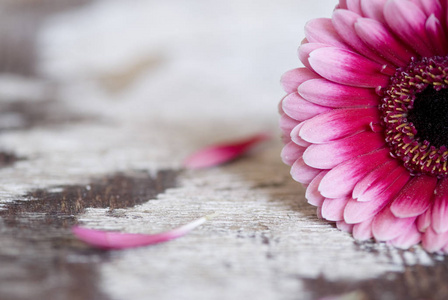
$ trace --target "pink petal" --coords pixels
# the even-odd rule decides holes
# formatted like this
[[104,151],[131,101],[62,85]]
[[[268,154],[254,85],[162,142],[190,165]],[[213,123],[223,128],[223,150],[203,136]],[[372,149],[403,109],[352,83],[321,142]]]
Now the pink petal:
[[431,222],[432,210],[430,206],[429,209],[425,210],[427,211],[419,216],[418,216],[416,224],[417,224],[417,227],[420,232],[425,232],[431,224]]
[[355,109],[341,109],[330,111],[326,113],[318,115],[308,120],[304,121],[301,129],[299,133],[300,137],[306,141],[317,144],[326,143],[343,138],[368,129],[371,122],[379,121],[379,114],[377,108],[357,108]]
[[[394,160],[389,160],[384,164],[379,166],[366,176],[357,183],[353,190],[352,198],[356,199],[373,186],[376,187],[378,182],[380,182],[385,178],[392,172],[399,167],[398,161]],[[384,189],[394,181],[384,182]],[[397,179],[393,176],[393,180]]]
[[428,17],[433,14],[434,14],[434,16],[440,20],[441,18],[442,20],[442,14],[443,10],[440,1],[428,0],[410,0],[414,3],[424,12],[427,17]]
[[290,94],[283,99],[283,105],[282,107],[285,113],[290,117],[296,120],[301,121],[311,118],[319,114],[332,110],[331,108],[326,107],[314,104],[308,101],[303,98],[296,92]]
[[346,222],[342,221],[337,221],[336,224],[337,228],[342,231],[350,233],[354,230],[353,229],[354,225],[352,224],[347,224]]
[[282,131],[285,143],[289,142],[291,139],[290,137],[292,129],[295,128],[299,123],[300,122],[291,118],[287,115],[286,114],[282,114],[280,118],[279,125],[279,126]]
[[397,237],[405,232],[412,226],[415,221],[416,217],[404,218],[399,218],[393,215],[388,205],[374,218],[372,225],[372,229],[373,235],[377,241],[384,241],[391,240]]
[[323,169],[330,169],[345,161],[349,160],[354,157],[373,151],[380,148],[385,144],[384,140],[380,134],[369,132],[362,132],[349,137],[323,144],[314,144],[308,147],[303,156],[305,163],[312,167]]
[[419,7],[410,1],[404,0],[394,0],[386,3],[384,13],[387,23],[394,32],[396,34],[405,42],[422,56],[433,56],[434,54],[429,47],[430,43],[426,34],[425,25],[427,17],[426,16]]
[[284,90],[288,93],[296,92],[299,85],[308,80],[312,79],[321,78],[319,75],[310,70],[306,68],[297,68],[292,70],[291,70],[284,73],[281,79],[281,83]]
[[359,53],[372,60],[376,62],[382,64],[386,64],[390,62],[380,57],[359,38],[355,31],[355,27],[354,25],[359,18],[362,17],[358,14],[347,10],[339,9],[333,12],[332,20],[334,27],[343,40],[354,49]]
[[322,179],[328,172],[329,171],[321,171],[310,183],[306,190],[305,196],[308,202],[309,203],[315,206],[322,206],[323,202],[325,199],[318,190],[318,187]]
[[332,82],[325,79],[314,79],[305,82],[300,85],[298,89],[299,94],[304,98],[309,101],[319,105],[336,108],[346,107],[367,106],[379,106],[379,98],[374,89],[362,88],[343,85]]
[[448,213],[448,179],[441,179],[434,193],[434,200],[432,210],[432,216],[431,223],[434,230],[438,233],[448,232],[448,217],[447,219]]
[[448,42],[443,28],[439,20],[432,14],[427,20],[426,25],[426,30],[429,38],[432,44],[432,47],[437,55],[446,55],[448,51]]
[[344,219],[343,216],[344,209],[346,205],[350,198],[348,197],[344,197],[335,199],[326,198],[324,201],[322,207],[322,217],[330,221],[340,221]]
[[313,70],[323,77],[331,81],[352,86],[374,88],[380,86],[384,87],[388,85],[389,77],[381,73],[383,70],[383,66],[372,61],[356,53],[342,49],[331,47],[323,47],[310,52],[308,60]]
[[373,218],[360,223],[354,225],[353,230],[353,237],[357,240],[363,241],[371,239],[373,237],[372,232],[372,224]]
[[284,146],[281,153],[281,156],[284,163],[291,166],[298,158],[302,157],[303,153],[304,152],[306,148],[297,145],[293,142],[290,142]]
[[422,240],[422,244],[426,251],[431,252],[437,252],[441,250],[448,242],[448,232],[438,233],[434,231],[430,226],[427,231],[423,234]]
[[342,8],[347,9],[347,0],[339,0],[339,4],[337,6],[338,8]]
[[361,202],[367,202],[375,200],[378,196],[393,185],[400,190],[405,184],[409,181],[410,177],[409,171],[402,166],[401,165],[382,178],[380,178],[376,181],[370,185],[370,187],[363,192],[357,190],[357,200]]
[[390,241],[390,245],[391,244],[395,247],[403,249],[407,249],[417,244],[421,241],[422,235],[414,224],[414,225],[410,226],[410,227],[407,231],[396,238]]
[[78,226],[73,227],[72,230],[73,234],[79,239],[91,246],[103,249],[124,249],[150,245],[167,241],[181,237],[208,220],[211,216],[206,216],[193,221],[192,222],[177,228],[166,232],[155,234],[136,234],[106,231],[90,229]]
[[341,48],[347,48],[347,47],[334,28],[331,19],[327,18],[321,18],[317,19],[309,20],[305,26],[305,35],[309,43],[317,43],[324,44],[328,46],[333,46]]
[[360,5],[360,0],[348,0],[346,1],[348,10],[349,10],[359,15],[362,15],[361,4]]
[[244,154],[256,145],[270,138],[270,135],[265,133],[260,133],[244,139],[227,143],[210,146],[206,147],[191,155],[184,161],[183,166],[189,169],[197,169],[211,167],[226,163],[239,157]]
[[388,0],[361,0],[361,9],[363,13],[363,15],[369,18],[374,19],[380,22],[384,23],[384,21],[385,21],[383,12],[384,6],[387,1]]
[[323,48],[330,47],[330,45],[319,43],[305,43],[307,44],[302,44],[298,49],[298,56],[303,65],[307,68],[311,70],[313,70],[313,69],[309,62],[309,58],[311,53],[317,49]]
[[299,158],[292,166],[291,171],[290,170],[291,175],[294,180],[304,184],[307,184],[311,182],[321,171],[321,170],[313,168],[304,163],[303,159]]
[[383,164],[390,159],[389,154],[389,150],[383,148],[348,160],[329,171],[322,180],[319,186],[319,190],[324,197],[335,198],[351,195],[354,187],[358,181],[365,177],[369,173],[379,164]]
[[312,144],[302,139],[299,135],[299,133],[303,125],[303,122],[302,122],[299,124],[292,130],[290,135],[293,142],[300,146],[305,147],[307,147]]
[[429,208],[432,195],[434,194],[434,190],[436,186],[437,182],[437,178],[423,175],[422,176],[416,177],[410,180],[392,203],[391,208],[392,213],[396,216],[402,218],[412,217],[417,216],[423,213]]
[[390,30],[381,23],[375,20],[361,18],[356,21],[355,28],[356,32],[363,42],[384,57],[398,66],[405,66],[410,61],[412,57],[416,56],[415,52],[411,49],[405,46],[398,40],[395,37],[390,31]]
[[373,200],[366,202],[362,202],[354,200],[349,201],[345,209],[344,214],[344,218],[347,223],[358,223],[372,218],[382,210],[393,199],[406,183],[409,179],[408,173],[400,175],[395,181],[395,177],[391,185],[382,192],[377,195]]

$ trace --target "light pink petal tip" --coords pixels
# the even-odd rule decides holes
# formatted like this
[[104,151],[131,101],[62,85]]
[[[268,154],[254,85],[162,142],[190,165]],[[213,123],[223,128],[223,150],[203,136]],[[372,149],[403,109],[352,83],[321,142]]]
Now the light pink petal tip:
[[141,234],[125,233],[109,231],[105,231],[86,228],[79,226],[72,227],[73,234],[80,240],[91,246],[102,249],[109,250],[114,250],[132,248],[150,245],[169,241],[181,237],[213,217],[213,215],[209,215],[195,220],[187,224],[169,231],[156,234]]
[[232,142],[209,146],[202,149],[192,154],[184,161],[183,166],[189,169],[197,169],[211,167],[223,164],[231,161],[241,156],[251,149],[251,148],[260,143],[271,138],[270,134],[264,133],[260,133],[244,139]]

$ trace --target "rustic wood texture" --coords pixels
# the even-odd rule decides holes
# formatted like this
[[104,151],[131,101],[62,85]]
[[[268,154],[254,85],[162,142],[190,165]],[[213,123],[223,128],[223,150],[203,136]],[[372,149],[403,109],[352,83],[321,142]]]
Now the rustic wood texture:
[[[315,1],[217,1],[83,0],[9,0],[0,2],[0,213],[0,299],[272,299],[403,299],[448,299],[448,264],[443,256],[428,254],[419,247],[404,251],[379,243],[357,243],[351,236],[336,229],[334,225],[316,218],[314,207],[306,203],[303,189],[290,178],[289,170],[280,160],[281,143],[277,137],[234,162],[220,167],[203,170],[183,170],[180,163],[189,153],[206,144],[245,136],[260,131],[269,131],[278,137],[276,106],[282,94],[277,82],[282,72],[298,65],[294,51],[303,36],[302,29],[307,19],[329,15],[336,1],[324,0],[316,8]],[[216,217],[181,239],[154,246],[122,251],[101,251],[93,249],[76,240],[70,233],[70,226],[81,224],[94,228],[146,233],[166,230],[214,212]]]

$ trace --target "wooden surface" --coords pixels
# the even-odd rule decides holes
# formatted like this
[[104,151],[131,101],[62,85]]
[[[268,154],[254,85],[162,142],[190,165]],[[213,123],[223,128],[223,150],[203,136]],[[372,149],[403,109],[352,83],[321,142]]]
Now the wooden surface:
[[[283,94],[278,85],[280,73],[298,65],[295,53],[306,20],[330,14],[335,1],[325,0],[317,8],[313,1],[217,1],[19,0],[0,1],[0,293],[0,299],[316,299],[324,297],[335,299],[448,299],[448,264],[443,256],[426,254],[419,246],[403,252],[383,244],[355,242],[352,237],[316,217],[314,208],[306,203],[303,189],[290,178],[288,169],[280,160],[281,142],[276,139],[259,147],[245,157],[225,166],[204,170],[183,170],[180,163],[188,154],[204,145],[268,130],[277,136],[276,104]],[[216,217],[187,236],[168,243],[131,250],[106,252],[93,249],[76,240],[70,233],[70,227],[78,223],[94,228],[146,233],[166,230],[213,212],[219,213]]]

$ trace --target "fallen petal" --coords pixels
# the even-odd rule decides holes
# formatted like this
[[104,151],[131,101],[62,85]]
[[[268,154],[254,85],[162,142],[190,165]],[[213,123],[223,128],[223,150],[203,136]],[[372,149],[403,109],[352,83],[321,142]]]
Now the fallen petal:
[[86,228],[79,226],[72,227],[72,232],[77,238],[91,246],[98,248],[107,250],[116,249],[124,249],[145,246],[168,241],[181,237],[205,222],[210,219],[213,215],[209,215],[195,220],[187,224],[169,231],[156,234],[141,234],[125,233],[109,231],[98,230]]
[[265,133],[261,133],[252,136],[245,139],[223,144],[214,145],[206,147],[189,156],[183,163],[184,167],[191,169],[197,169],[211,167],[226,163],[239,157],[244,154],[253,147],[261,142],[269,139],[270,135]]

